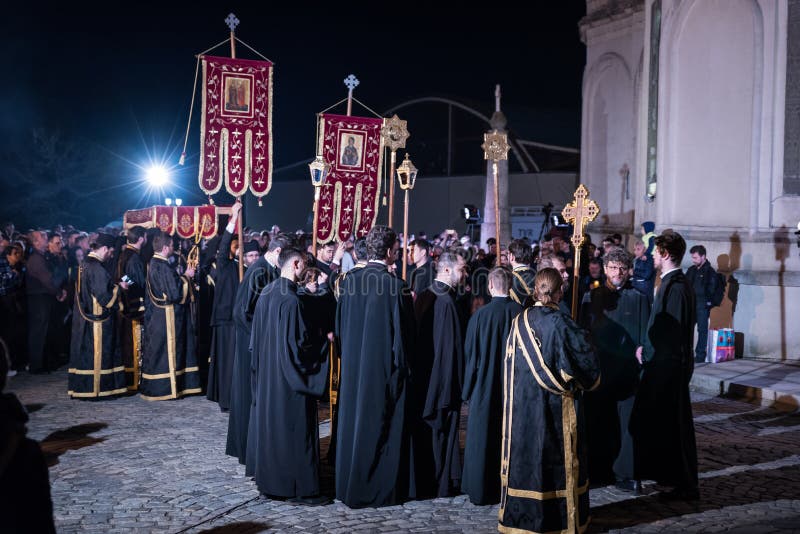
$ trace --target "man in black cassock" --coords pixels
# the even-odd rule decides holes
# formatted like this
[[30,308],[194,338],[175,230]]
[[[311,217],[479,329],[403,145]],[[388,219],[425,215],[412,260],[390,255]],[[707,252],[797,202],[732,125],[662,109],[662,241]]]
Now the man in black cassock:
[[[328,280],[329,287],[332,288],[334,297],[337,301],[341,295],[342,284],[349,274],[356,272],[367,265],[368,259],[366,244],[366,239],[362,237],[355,240],[353,244],[353,252],[356,262],[354,266],[347,271],[336,270],[331,275],[331,279]],[[329,465],[335,465],[336,447],[338,424],[338,398],[335,400],[330,398],[331,414],[331,435],[326,460]],[[338,394],[338,381],[340,376],[337,372],[336,366],[331,374],[334,380],[333,384],[328,386]],[[329,365],[334,366],[340,364],[340,354],[335,354]],[[334,329],[335,327],[335,314],[334,316]]]
[[488,274],[488,288],[492,298],[490,302],[476,311],[469,321],[465,343],[465,369],[462,399],[468,403],[469,407],[461,490],[468,495],[471,502],[476,505],[495,504],[500,501],[500,452],[502,425],[502,368],[508,334],[513,320],[524,308],[508,297],[512,276],[506,268],[495,267]]
[[600,364],[602,381],[598,388],[584,394],[584,406],[587,424],[589,476],[592,485],[614,483],[618,488],[637,493],[641,491],[641,483],[635,479],[633,439],[629,431],[629,423],[639,379],[639,364],[636,357],[637,348],[644,344],[650,309],[648,298],[631,286],[630,279],[632,256],[622,248],[612,248],[604,259],[605,278],[602,285],[585,294],[582,309],[582,325],[588,330]]
[[531,246],[523,240],[519,239],[511,240],[508,249],[508,259],[512,269],[512,286],[509,293],[509,297],[515,302],[523,307],[527,307],[533,305],[534,301],[533,294],[533,283],[535,276],[535,271],[531,268],[532,254]]
[[103,265],[114,245],[114,237],[108,234],[99,234],[90,252],[79,268],[76,285],[75,303],[72,328],[71,349],[68,379],[68,394],[74,398],[98,398],[126,392],[124,367],[116,340],[115,322],[118,303],[118,286],[114,283]]
[[415,297],[419,295],[431,285],[436,275],[436,267],[430,256],[430,243],[426,240],[418,238],[411,242],[412,257],[414,263],[409,275],[410,285],[412,292]]
[[146,281],[145,266],[140,255],[141,247],[146,243],[146,236],[145,229],[140,226],[135,226],[127,230],[127,243],[120,253],[117,265],[117,280],[128,279],[127,288],[122,290],[120,297],[123,305],[120,311],[119,334],[119,342],[125,370],[127,388],[132,391],[136,391],[139,385],[140,373],[140,362],[142,342],[142,329],[145,306],[145,287]]
[[247,450],[247,466],[252,469],[259,492],[269,496],[291,499],[308,504],[320,504],[325,501],[319,497],[319,440],[317,418],[317,398],[324,392],[327,376],[328,365],[324,336],[318,336],[308,328],[307,318],[297,294],[297,278],[305,267],[305,254],[297,248],[285,248],[279,254],[280,278],[268,285],[259,298],[253,319],[250,348],[252,353],[251,364],[253,383]]
[[222,411],[228,411],[230,406],[231,385],[235,352],[235,330],[232,313],[239,283],[237,252],[238,238],[234,237],[242,206],[241,202],[236,201],[231,209],[231,216],[220,242],[216,258],[216,266],[211,275],[214,282],[214,297],[211,317],[212,339],[207,388],[207,399],[218,402]]
[[176,399],[185,395],[201,392],[199,375],[189,305],[191,294],[191,278],[194,274],[194,268],[187,269],[183,276],[179,276],[174,267],[169,264],[169,257],[174,253],[172,238],[160,232],[153,239],[154,253],[147,270],[145,318],[145,338],[140,391],[143,399],[150,400]]
[[666,232],[656,238],[653,250],[654,266],[661,271],[661,283],[655,297],[647,328],[647,335],[644,346],[636,352],[643,366],[640,385],[636,395],[630,427],[635,443],[636,476],[640,479],[652,479],[663,485],[672,486],[673,490],[661,495],[668,500],[695,500],[699,498],[696,442],[689,387],[694,367],[693,336],[695,317],[694,293],[680,267],[686,248],[685,240],[678,233]]
[[500,532],[515,534],[541,532],[583,532],[589,522],[589,499],[586,463],[586,442],[579,400],[582,391],[596,387],[600,380],[599,364],[582,329],[558,308],[563,282],[559,273],[551,268],[539,269],[534,283],[535,305],[526,309],[513,321],[503,368],[504,393],[501,456],[501,498],[498,528]]
[[366,266],[349,274],[340,285],[341,294],[337,305],[336,332],[341,348],[341,376],[339,392],[336,467],[336,497],[349,507],[374,507],[394,504],[407,496],[409,470],[405,414],[410,338],[413,334],[413,308],[409,290],[403,281],[388,272],[387,265],[392,262],[397,248],[396,234],[389,227],[377,226],[371,229],[366,239],[369,262]]
[[[278,234],[269,243],[267,252],[245,271],[244,277],[237,290],[233,311],[233,317],[235,325],[235,355],[231,387],[230,410],[226,447],[226,454],[237,457],[240,463],[245,464],[246,458],[247,440],[252,396],[250,339],[252,331],[252,321],[258,299],[265,287],[280,277],[280,271],[277,266],[280,252],[291,244],[291,238],[285,234]],[[249,468],[247,474],[253,474]]]
[[[461,474],[459,431],[462,387],[464,372],[464,335],[466,328],[467,318],[456,303],[455,291],[464,278],[465,262],[461,256],[451,252],[445,252],[439,258],[437,265],[437,276],[430,287],[417,296],[414,306],[417,328],[415,377],[429,376],[422,415],[426,424],[431,427],[431,442],[434,464],[435,492],[440,498],[459,492]],[[417,442],[414,446],[416,462]]]

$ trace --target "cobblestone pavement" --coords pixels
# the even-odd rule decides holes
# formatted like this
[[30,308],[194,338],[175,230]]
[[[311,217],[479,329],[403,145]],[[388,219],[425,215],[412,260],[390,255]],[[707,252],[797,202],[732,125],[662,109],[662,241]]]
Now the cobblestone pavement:
[[[66,394],[66,374],[63,370],[49,375],[19,375],[11,380],[10,388],[30,410],[29,436],[41,441],[49,463],[56,524],[59,532],[194,532],[213,533],[278,532],[496,532],[497,506],[474,507],[464,496],[415,502],[387,508],[352,510],[338,502],[322,507],[297,506],[261,497],[236,460],[223,454],[228,417],[202,396],[175,401],[149,402],[134,396],[99,402],[69,400]],[[745,533],[800,532],[800,415],[696,393],[693,397],[698,438],[701,500],[695,504],[659,502],[655,485],[646,483],[644,496],[636,498],[610,487],[591,490],[592,531],[665,532],[736,532]],[[323,489],[333,487],[331,470],[324,470]]]

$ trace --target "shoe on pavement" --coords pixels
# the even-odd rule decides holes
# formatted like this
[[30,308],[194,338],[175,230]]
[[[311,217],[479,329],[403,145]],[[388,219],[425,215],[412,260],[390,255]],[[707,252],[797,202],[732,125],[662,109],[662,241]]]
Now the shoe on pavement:
[[289,499],[285,502],[310,506],[318,506],[330,504],[332,501],[331,499],[323,495],[317,495],[319,496],[299,497],[294,497]]
[[634,495],[637,496],[642,494],[642,486],[640,481],[629,479],[623,479],[625,480],[620,480],[615,483],[615,487],[621,490],[633,492]]

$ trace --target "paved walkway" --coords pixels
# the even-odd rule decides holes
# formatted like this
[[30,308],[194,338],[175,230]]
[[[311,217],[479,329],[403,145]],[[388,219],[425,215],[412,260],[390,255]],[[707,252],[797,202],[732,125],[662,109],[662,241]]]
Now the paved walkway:
[[[253,482],[245,477],[243,467],[223,452],[228,417],[201,396],[177,401],[149,403],[136,396],[101,402],[72,401],[66,396],[66,374],[62,371],[49,375],[19,375],[11,380],[10,388],[31,411],[30,436],[40,441],[49,461],[56,523],[59,532],[196,532],[213,533],[278,532],[496,532],[497,506],[475,507],[464,497],[414,502],[388,508],[351,510],[339,503],[313,508],[272,501],[259,496]],[[593,522],[590,531],[665,532],[707,532],[728,531],[745,533],[800,532],[800,414],[695,392],[693,396],[699,452],[701,500],[695,504],[662,504],[652,483],[645,484],[646,495],[636,498],[610,487],[591,490]],[[323,488],[332,488],[332,472],[323,471]]]
[[779,363],[764,361],[739,359],[715,364],[701,364],[696,367],[691,384],[697,389],[713,395],[726,394],[750,400],[768,406],[775,404],[783,404],[790,408],[800,408],[800,362]]

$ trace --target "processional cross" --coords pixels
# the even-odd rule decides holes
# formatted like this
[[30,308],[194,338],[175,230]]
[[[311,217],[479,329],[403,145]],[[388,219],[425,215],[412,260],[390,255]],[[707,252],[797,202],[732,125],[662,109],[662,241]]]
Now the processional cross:
[[588,190],[582,183],[574,194],[574,200],[562,209],[562,215],[566,221],[572,223],[574,228],[571,242],[575,250],[574,265],[572,303],[571,308],[573,319],[577,320],[578,294],[576,284],[579,279],[580,257],[580,250],[584,241],[584,229],[586,225],[595,219],[600,212],[600,208],[595,201],[590,199]]

